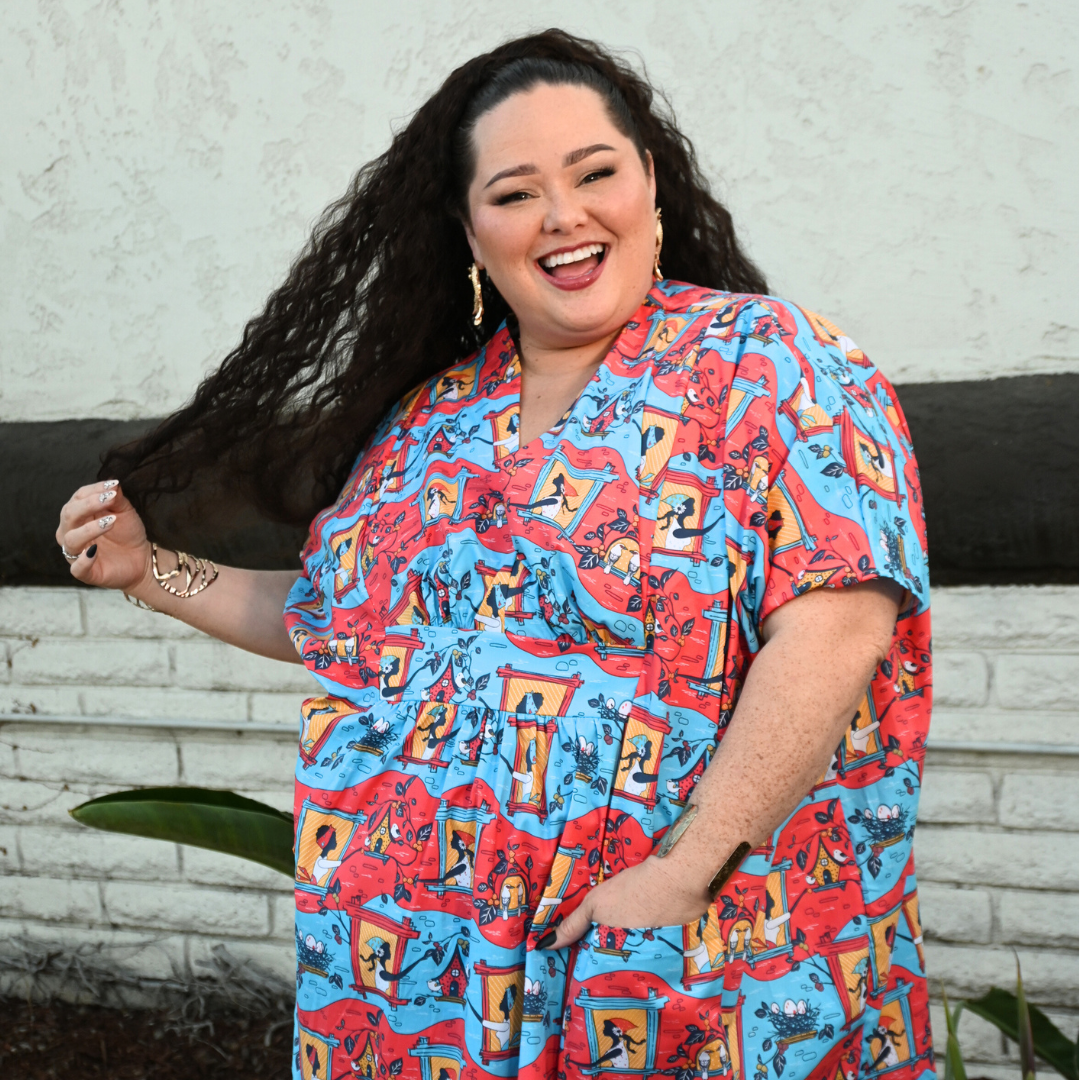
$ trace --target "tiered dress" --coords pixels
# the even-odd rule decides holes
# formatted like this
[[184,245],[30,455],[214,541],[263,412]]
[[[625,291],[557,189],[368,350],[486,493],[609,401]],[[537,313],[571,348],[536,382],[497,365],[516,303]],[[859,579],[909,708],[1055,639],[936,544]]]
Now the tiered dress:
[[[410,393],[376,432],[336,503],[315,519],[285,620],[299,653],[326,693],[303,704],[296,792],[297,1019],[294,1067],[296,1077],[527,1078],[531,1080],[607,1075],[845,1080],[932,1075],[933,1062],[912,843],[931,700],[930,634],[924,524],[916,460],[895,392],[852,341],[823,318],[772,298],[715,292],[665,280],[651,291],[557,429],[518,446],[520,360],[505,326],[477,354]],[[802,592],[880,578],[896,580],[907,592],[894,639],[826,773],[767,843],[752,853],[699,923],[653,928],[594,926],[577,948],[536,952],[533,944],[598,881],[644,859],[684,808],[732,717],[767,614]],[[760,775],[760,799],[770,799],[770,776]]]

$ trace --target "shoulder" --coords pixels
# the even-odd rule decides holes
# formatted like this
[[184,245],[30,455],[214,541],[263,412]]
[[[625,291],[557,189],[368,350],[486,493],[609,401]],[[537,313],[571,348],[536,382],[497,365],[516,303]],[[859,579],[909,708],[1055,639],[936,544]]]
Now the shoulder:
[[449,414],[458,413],[476,403],[500,396],[519,371],[520,363],[511,335],[504,324],[482,347],[463,359],[431,376],[404,396],[387,419],[383,430],[388,434],[424,424],[430,419],[446,419]]
[[738,367],[772,367],[778,392],[810,378],[847,387],[855,386],[892,388],[863,351],[836,323],[787,299],[770,295],[735,293],[666,281],[656,287],[652,294],[666,317],[692,322],[703,353],[713,350]]
[[866,369],[872,367],[863,351],[841,329],[828,319],[787,299],[771,295],[742,293],[714,290],[675,281],[665,281],[657,285],[650,295],[666,316],[686,318],[707,326],[707,337],[715,341],[730,341],[744,347],[763,349],[779,347],[839,360]]
[[668,339],[681,338],[684,351],[694,350],[692,383],[718,367],[710,361],[719,359],[728,411],[749,391],[759,400],[759,408],[770,407],[794,426],[793,435],[806,435],[807,426],[820,430],[832,424],[840,425],[843,415],[879,438],[894,436],[910,451],[911,436],[894,388],[855,341],[829,319],[784,298],[769,295],[733,293],[664,281],[651,294],[664,313],[659,322],[678,324],[679,332],[667,331]]
[[390,441],[400,439],[409,431],[440,417],[445,420],[471,402],[491,393],[493,389],[510,378],[508,370],[513,368],[517,356],[508,334],[500,331],[481,348],[460,361],[430,376],[403,395],[386,414],[375,430],[366,448],[369,452]]

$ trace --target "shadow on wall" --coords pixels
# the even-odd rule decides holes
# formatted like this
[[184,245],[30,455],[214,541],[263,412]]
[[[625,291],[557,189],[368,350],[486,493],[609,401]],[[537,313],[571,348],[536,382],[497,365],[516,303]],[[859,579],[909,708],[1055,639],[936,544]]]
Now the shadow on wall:
[[[1078,383],[1076,375],[1035,375],[982,381],[910,384],[897,387],[920,463],[929,535],[931,580],[933,585],[1077,583],[1078,578],[1077,417]],[[102,451],[151,427],[156,420],[115,421],[89,419],[39,423],[0,423],[0,498],[10,510],[0,517],[0,585],[70,585],[72,580],[53,539],[60,508],[77,486],[94,481]],[[211,518],[187,514],[181,498],[172,513],[171,543],[224,563],[258,569],[296,569],[305,531],[263,522],[250,507],[232,500]]]

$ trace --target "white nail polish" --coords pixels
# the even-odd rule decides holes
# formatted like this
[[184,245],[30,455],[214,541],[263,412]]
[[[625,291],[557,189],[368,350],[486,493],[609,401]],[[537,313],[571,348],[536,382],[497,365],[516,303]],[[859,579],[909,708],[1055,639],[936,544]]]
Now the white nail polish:
[[114,498],[116,494],[116,490],[110,490],[99,495],[99,502],[102,503],[108,502]]
[[107,529],[115,520],[115,515],[108,515],[98,520],[99,528],[103,530]]
[[119,482],[118,480],[113,479],[103,482],[103,488],[107,491],[118,486]]

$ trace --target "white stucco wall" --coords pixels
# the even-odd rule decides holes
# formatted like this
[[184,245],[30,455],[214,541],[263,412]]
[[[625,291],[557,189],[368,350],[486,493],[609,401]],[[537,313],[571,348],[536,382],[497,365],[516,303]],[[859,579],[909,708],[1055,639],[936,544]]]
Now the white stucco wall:
[[365,0],[182,0],[105,3],[95,0],[6,0],[0,41],[0,83],[7,135],[0,148],[0,420],[159,416],[186,398],[200,373],[220,359],[303,243],[313,219],[456,63],[514,33],[552,23],[641,53],[655,82],[665,89],[775,291],[831,316],[855,336],[891,378],[901,382],[1075,370],[1077,353],[1076,188],[1076,5],[1069,0],[891,3],[849,0],[747,4],[730,0],[551,0],[540,8],[497,0],[428,0],[392,5]]

